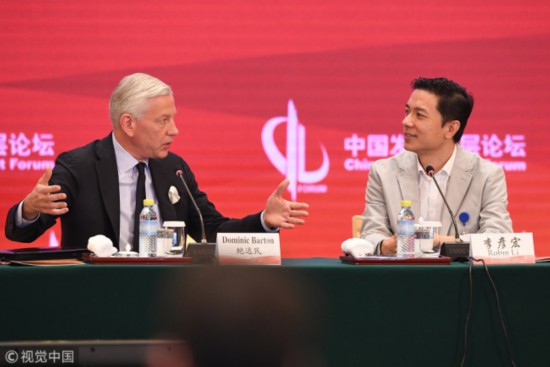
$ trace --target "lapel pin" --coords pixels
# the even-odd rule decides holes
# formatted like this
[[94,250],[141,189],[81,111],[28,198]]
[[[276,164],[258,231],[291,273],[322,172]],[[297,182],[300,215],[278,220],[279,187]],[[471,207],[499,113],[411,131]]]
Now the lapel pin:
[[467,212],[463,212],[459,214],[459,219],[463,225],[464,227],[468,221],[469,221],[470,217],[468,213]]

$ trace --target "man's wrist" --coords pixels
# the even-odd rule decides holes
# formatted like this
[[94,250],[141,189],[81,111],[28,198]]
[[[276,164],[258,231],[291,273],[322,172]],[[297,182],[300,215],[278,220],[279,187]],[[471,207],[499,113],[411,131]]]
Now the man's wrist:
[[15,219],[16,227],[23,227],[34,222],[39,218],[40,214],[41,213],[37,213],[35,217],[33,219],[29,220],[25,219],[23,215],[23,209],[24,201],[25,200],[21,201],[17,209]]
[[26,209],[28,209],[25,204],[25,200],[24,199],[21,203],[21,214],[23,219],[29,222],[31,222],[35,221],[38,217],[40,213],[40,212],[37,211],[29,215]]
[[279,231],[279,228],[277,227],[272,227],[268,225],[265,221],[265,211],[266,210],[262,211],[260,219],[261,219],[261,223],[265,231],[269,233],[274,233]]
[[378,251],[379,255],[384,255],[383,250],[383,246],[384,240],[383,240],[379,242],[378,247]]

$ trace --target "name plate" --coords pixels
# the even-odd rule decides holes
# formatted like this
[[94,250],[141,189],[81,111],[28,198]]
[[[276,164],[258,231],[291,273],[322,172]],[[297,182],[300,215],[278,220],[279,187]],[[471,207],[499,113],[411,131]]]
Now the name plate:
[[242,264],[265,265],[281,265],[280,241],[278,233],[217,233],[217,250],[218,260],[220,264]]
[[532,233],[517,233],[495,234],[484,233],[486,234],[471,234],[471,240],[470,255],[471,257],[484,259],[487,264],[504,264],[527,263],[535,263],[535,258],[533,237]]

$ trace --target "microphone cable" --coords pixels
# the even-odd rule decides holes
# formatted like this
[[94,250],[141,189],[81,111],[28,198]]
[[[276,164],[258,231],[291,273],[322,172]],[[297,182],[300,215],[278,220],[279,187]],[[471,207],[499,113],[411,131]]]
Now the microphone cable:
[[473,266],[470,261],[469,270],[469,275],[468,279],[469,287],[468,286],[469,292],[469,302],[468,309],[466,317],[464,333],[464,349],[462,359],[460,365],[462,367],[464,366],[467,355],[469,326],[473,305],[473,283],[472,270]]
[[473,290],[472,271],[473,265],[472,261],[482,262],[487,276],[490,282],[497,305],[497,308],[501,325],[505,338],[507,351],[510,361],[512,367],[516,367],[517,366],[514,359],[512,351],[511,344],[508,331],[504,322],[500,301],[497,289],[493,279],[490,273],[487,265],[483,259],[477,259],[469,256],[470,263],[469,270],[469,297],[470,297],[468,310],[466,320],[464,342],[464,354],[461,363],[461,367],[465,366],[464,365],[467,353],[467,347],[470,318],[472,309],[473,297]]

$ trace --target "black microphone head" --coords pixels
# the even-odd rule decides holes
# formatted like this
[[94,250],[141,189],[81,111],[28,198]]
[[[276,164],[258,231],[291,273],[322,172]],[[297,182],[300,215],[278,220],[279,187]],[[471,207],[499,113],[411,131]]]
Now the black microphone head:
[[433,176],[435,174],[435,170],[432,165],[427,165],[425,168],[426,172],[429,176]]
[[183,171],[180,169],[179,168],[176,172],[176,175],[179,176],[183,175]]

